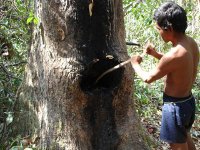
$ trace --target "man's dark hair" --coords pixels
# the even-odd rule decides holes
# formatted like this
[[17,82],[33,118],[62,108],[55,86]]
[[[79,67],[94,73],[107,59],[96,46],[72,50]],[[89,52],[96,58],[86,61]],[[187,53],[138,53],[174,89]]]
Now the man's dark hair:
[[186,11],[181,7],[177,4],[173,2],[167,2],[163,4],[155,11],[154,16],[154,18],[153,18],[162,29],[166,30],[171,27],[172,27],[174,31],[179,32],[185,33],[185,31],[187,27],[187,22]]

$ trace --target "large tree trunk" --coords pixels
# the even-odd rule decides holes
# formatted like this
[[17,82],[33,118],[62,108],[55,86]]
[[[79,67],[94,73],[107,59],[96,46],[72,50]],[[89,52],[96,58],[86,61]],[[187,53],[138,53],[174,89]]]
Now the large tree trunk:
[[140,124],[134,109],[134,102],[132,99],[132,79],[133,73],[130,64],[107,75],[95,84],[95,81],[100,74],[111,67],[128,58],[125,45],[124,37],[124,27],[122,5],[122,0],[96,0],[89,2],[85,0],[36,0],[35,4],[36,14],[40,21],[39,25],[34,29],[32,43],[24,82],[19,90],[19,95],[18,104],[15,109],[22,112],[18,111],[13,130],[16,134],[20,132],[23,137],[30,136],[33,142],[37,140],[39,148],[44,149],[88,150],[143,150],[148,149],[144,141]]

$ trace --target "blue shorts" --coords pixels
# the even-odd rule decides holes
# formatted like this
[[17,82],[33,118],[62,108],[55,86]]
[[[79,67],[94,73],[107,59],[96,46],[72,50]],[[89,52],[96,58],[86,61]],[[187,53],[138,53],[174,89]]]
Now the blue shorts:
[[194,122],[195,116],[195,100],[193,96],[191,95],[187,97],[183,98],[177,98],[169,96],[165,94],[163,94],[163,101],[164,103],[162,109],[162,118],[160,135],[160,139],[166,142],[171,143],[185,143],[187,138],[187,132],[189,132]]

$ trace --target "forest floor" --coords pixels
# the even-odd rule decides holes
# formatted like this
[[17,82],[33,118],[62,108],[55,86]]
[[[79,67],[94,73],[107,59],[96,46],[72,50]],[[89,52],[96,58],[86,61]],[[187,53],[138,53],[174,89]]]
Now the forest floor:
[[[163,142],[159,139],[160,128],[161,120],[161,110],[158,110],[154,108],[154,112],[149,116],[148,115],[144,117],[145,116],[140,116],[142,121],[142,125],[143,125],[147,132],[150,136],[150,139],[157,144],[151,149],[154,150],[169,150],[169,147],[167,143]],[[191,135],[194,142],[197,150],[200,150],[200,114],[196,114],[196,119],[191,130]]]

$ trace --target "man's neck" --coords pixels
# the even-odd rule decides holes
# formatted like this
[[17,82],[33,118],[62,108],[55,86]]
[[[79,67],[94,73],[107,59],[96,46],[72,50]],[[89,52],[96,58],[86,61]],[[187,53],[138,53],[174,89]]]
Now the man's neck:
[[186,40],[186,34],[184,33],[180,33],[174,32],[173,37],[173,39],[171,41],[174,48],[177,44],[181,43],[185,38]]

